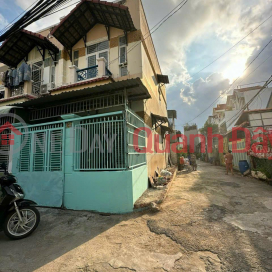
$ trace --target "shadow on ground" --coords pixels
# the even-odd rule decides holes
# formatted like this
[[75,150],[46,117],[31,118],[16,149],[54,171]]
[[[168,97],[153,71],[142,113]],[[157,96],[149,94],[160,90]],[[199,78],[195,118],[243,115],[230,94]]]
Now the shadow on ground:
[[[56,260],[60,257],[72,250],[81,246],[98,236],[120,223],[133,218],[137,218],[140,214],[116,215],[106,216],[87,212],[73,211],[54,209],[41,208],[41,221],[37,230],[29,237],[25,239],[16,241],[9,240],[2,231],[0,234],[0,261],[1,265],[0,272],[18,271],[22,272],[27,271],[33,271],[43,266]],[[98,247],[103,245],[97,245]]]

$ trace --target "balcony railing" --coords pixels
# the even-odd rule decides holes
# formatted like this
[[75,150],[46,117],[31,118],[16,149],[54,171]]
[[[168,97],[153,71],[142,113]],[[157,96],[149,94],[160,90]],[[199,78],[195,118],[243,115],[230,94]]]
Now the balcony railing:
[[11,97],[12,97],[24,94],[24,90],[23,86],[17,86],[19,87],[15,87],[10,90],[12,92],[10,93]]
[[[76,71],[77,75],[77,82],[82,81],[98,77],[101,76],[98,73],[98,65],[97,65],[95,66],[94,66],[82,69]],[[104,72],[103,76],[112,76],[112,74],[110,70],[106,67],[105,68],[105,74]]]
[[106,76],[112,76],[112,74],[108,68],[106,66]]
[[90,67],[84,69],[78,70],[77,71],[77,81],[81,81],[89,79],[96,78],[98,74],[98,65]]

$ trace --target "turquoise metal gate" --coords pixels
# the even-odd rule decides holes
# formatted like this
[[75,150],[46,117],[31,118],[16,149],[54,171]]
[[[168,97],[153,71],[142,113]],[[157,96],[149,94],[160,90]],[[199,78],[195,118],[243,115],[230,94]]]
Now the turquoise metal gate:
[[[94,210],[102,212],[128,212],[133,210],[133,204],[147,188],[148,184],[147,174],[146,155],[137,153],[134,149],[145,147],[145,132],[135,133],[136,129],[145,127],[144,122],[131,110],[120,111],[70,119],[36,125],[31,125],[26,128],[15,126],[23,135],[14,135],[15,143],[13,151],[21,147],[21,152],[13,152],[12,163],[12,171],[25,191],[26,197],[37,202],[39,206],[56,207],[63,207],[78,210]],[[138,137],[138,146],[134,146],[134,136]]]
[[29,126],[27,131],[23,128],[19,128],[22,134],[21,137],[16,137],[15,146],[19,146],[25,142],[24,146],[19,153],[13,155],[13,172],[18,179],[19,184],[21,184],[26,194],[26,197],[36,202],[41,206],[60,207],[63,205],[64,175],[64,130],[63,123],[59,123],[42,126]]

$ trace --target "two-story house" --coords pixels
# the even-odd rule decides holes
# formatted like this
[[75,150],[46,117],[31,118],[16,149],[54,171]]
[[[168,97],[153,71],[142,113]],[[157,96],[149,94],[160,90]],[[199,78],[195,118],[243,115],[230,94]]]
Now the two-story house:
[[0,112],[7,113],[13,111],[23,119],[27,125],[15,124],[22,135],[14,135],[15,140],[9,155],[10,168],[26,191],[27,196],[44,206],[63,207],[81,210],[96,210],[102,212],[127,212],[132,211],[134,203],[148,187],[148,175],[152,175],[157,168],[164,169],[167,163],[165,154],[158,152],[147,154],[139,152],[147,145],[147,134],[141,128],[150,128],[152,135],[163,133],[161,126],[168,123],[165,85],[168,81],[167,76],[163,76],[160,67],[141,0],[130,0],[114,2],[91,0],[82,0],[68,15],[61,19],[59,23],[37,33],[23,30],[8,38],[0,47],[0,57],[3,86],[1,90],[3,95],[0,101]]

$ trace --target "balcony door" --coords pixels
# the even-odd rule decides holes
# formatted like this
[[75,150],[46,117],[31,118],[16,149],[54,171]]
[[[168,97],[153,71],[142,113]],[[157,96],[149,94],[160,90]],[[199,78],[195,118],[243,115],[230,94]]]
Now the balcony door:
[[43,66],[43,61],[38,61],[40,62],[33,63],[32,66],[32,78],[33,82],[32,87],[32,92],[34,95],[38,95],[40,94],[40,90],[42,82]]
[[106,62],[106,67],[108,66],[109,52],[109,41],[106,41],[91,45],[87,47],[87,65],[88,73],[87,71],[88,78],[93,78],[97,76],[97,67],[95,67],[97,64],[97,59],[103,57],[105,58]]

